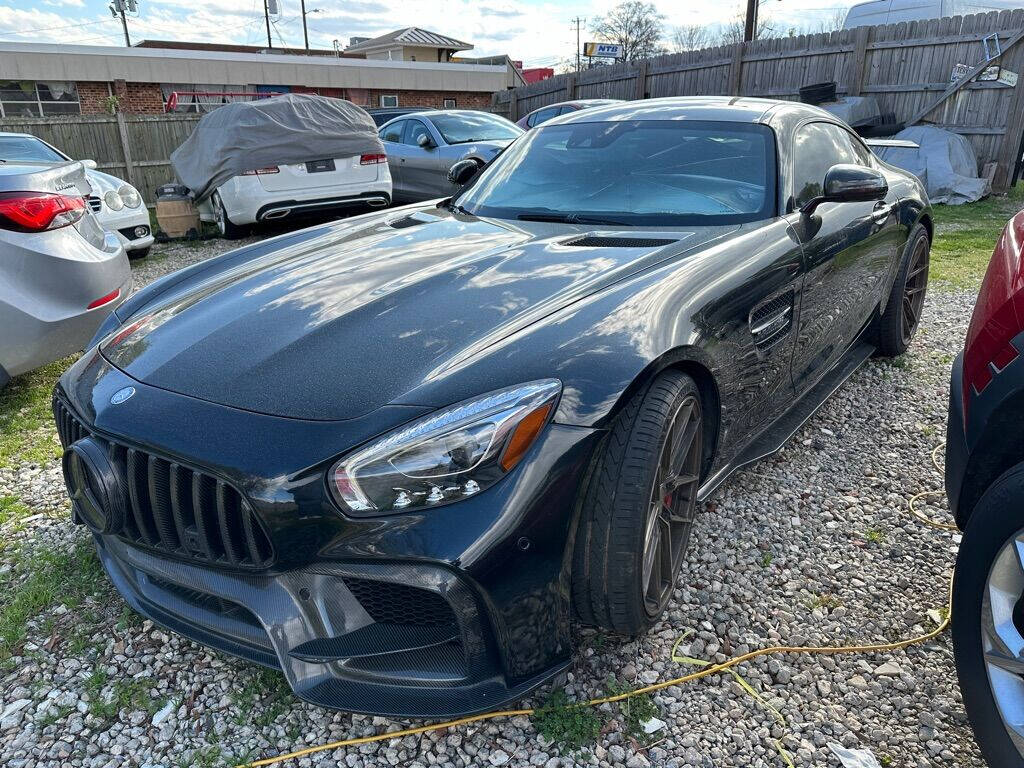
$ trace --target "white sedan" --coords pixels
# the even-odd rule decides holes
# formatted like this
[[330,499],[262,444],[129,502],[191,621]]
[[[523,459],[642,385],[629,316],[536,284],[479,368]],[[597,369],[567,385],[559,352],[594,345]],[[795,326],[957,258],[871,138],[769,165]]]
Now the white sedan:
[[[93,192],[86,198],[94,214],[103,228],[116,236],[131,259],[143,258],[148,255],[154,240],[148,211],[138,191],[128,183],[112,175],[96,170],[94,161],[85,159],[86,175]],[[2,132],[0,136],[0,162],[62,163],[72,159],[48,143],[30,134]]]

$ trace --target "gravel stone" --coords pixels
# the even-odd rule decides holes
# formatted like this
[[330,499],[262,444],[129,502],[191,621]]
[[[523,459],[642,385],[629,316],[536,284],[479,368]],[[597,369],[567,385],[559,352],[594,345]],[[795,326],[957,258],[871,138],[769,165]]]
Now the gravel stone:
[[[575,699],[603,695],[610,675],[631,686],[686,675],[695,667],[670,661],[673,647],[684,635],[676,653],[717,661],[764,646],[881,643],[923,633],[936,625],[959,539],[919,524],[905,509],[912,493],[943,488],[929,454],[944,438],[950,360],[961,349],[974,298],[972,291],[931,291],[918,337],[901,361],[871,360],[854,375],[780,451],[734,476],[699,513],[687,562],[665,615],[643,636],[627,640],[581,629],[566,688]],[[477,722],[464,727],[308,755],[293,765],[362,768],[401,766],[637,766],[773,768],[784,763],[775,745],[781,742],[798,768],[839,767],[826,743],[871,750],[883,765],[983,767],[963,712],[948,634],[897,653],[819,656],[791,653],[754,659],[734,668],[771,708],[756,701],[727,673],[673,686],[652,696],[666,727],[655,734],[656,746],[645,750],[629,738],[621,721],[604,728],[595,748],[578,755],[561,754],[523,718]],[[30,621],[25,648],[0,671],[0,765],[21,768],[204,765],[231,765],[312,745],[422,724],[318,709],[292,697],[276,674],[217,653],[144,621],[122,622],[122,600],[112,591],[88,609],[104,617],[100,628],[73,649],[51,640],[46,628],[75,621],[67,606],[56,606]],[[58,462],[0,468],[0,496],[15,495],[33,511],[23,528],[2,534],[27,546],[64,549],[87,538],[81,528],[71,525]],[[133,265],[136,287],[239,245],[212,240],[156,245],[150,258]],[[110,716],[96,705],[130,682],[153,700],[136,701]],[[933,518],[949,514],[939,496],[922,507]],[[551,690],[545,687],[516,707],[536,706]],[[100,691],[86,682],[99,671],[108,680]],[[617,707],[605,707],[600,714],[620,721]],[[12,565],[0,562],[0,580]]]

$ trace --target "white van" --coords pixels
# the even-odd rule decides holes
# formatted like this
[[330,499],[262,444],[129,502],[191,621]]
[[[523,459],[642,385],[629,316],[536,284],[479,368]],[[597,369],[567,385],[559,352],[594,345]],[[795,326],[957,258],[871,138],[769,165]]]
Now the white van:
[[842,28],[849,29],[857,27],[925,20],[943,17],[961,16],[1013,9],[1024,7],[1024,0],[874,0],[851,6]]

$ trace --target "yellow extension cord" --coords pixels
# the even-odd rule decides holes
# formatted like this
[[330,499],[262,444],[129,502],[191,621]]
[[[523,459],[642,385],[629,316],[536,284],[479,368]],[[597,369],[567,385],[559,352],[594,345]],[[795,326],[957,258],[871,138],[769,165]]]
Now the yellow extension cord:
[[[875,653],[892,651],[927,642],[942,634],[949,627],[952,608],[952,593],[953,581],[950,577],[947,614],[937,628],[923,635],[890,643],[856,646],[834,646],[814,647],[775,646],[756,650],[730,659],[725,662],[704,667],[700,671],[619,694],[594,699],[579,703],[580,708],[616,702],[699,679],[728,670],[742,663],[761,656],[790,653],[822,655],[826,654]],[[534,708],[494,711],[434,724],[362,737],[352,738],[300,749],[288,753],[243,764],[236,768],[257,768],[296,759],[314,753],[374,742],[385,741],[502,717],[534,715]],[[955,525],[930,518],[914,506],[920,498],[943,495],[943,491],[925,491],[912,496],[908,503],[910,513],[927,526],[945,530],[958,530]],[[931,458],[935,469],[941,473],[936,454],[944,446],[940,444],[931,451]]]

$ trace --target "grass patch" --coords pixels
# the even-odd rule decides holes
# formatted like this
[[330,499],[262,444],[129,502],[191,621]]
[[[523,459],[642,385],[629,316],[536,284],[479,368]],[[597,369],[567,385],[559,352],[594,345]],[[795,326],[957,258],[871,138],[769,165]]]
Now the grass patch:
[[151,695],[157,685],[151,678],[129,678],[119,679],[108,685],[109,681],[107,672],[98,666],[85,681],[84,687],[89,696],[89,713],[107,723],[115,722],[121,711],[144,711],[151,715],[162,709],[167,699]]
[[535,728],[559,750],[571,754],[582,753],[584,749],[595,744],[600,735],[603,723],[598,713],[591,707],[582,706],[569,700],[564,690],[559,689],[553,692],[544,705],[535,710],[531,718]]
[[282,673],[258,666],[245,681],[232,695],[232,700],[237,709],[234,719],[237,725],[251,724],[260,727],[267,727],[285,712],[294,700],[291,691]]
[[979,286],[998,238],[1006,222],[1024,206],[1024,185],[1018,185],[1005,196],[988,198],[979,202],[960,206],[938,205],[933,209],[936,226],[936,235],[931,249],[930,281],[941,281],[954,288],[975,288]]
[[[616,703],[620,714],[626,735],[642,747],[646,747],[651,740],[650,736],[644,732],[643,724],[658,716],[659,711],[650,694],[640,694],[622,700]],[[631,690],[630,686],[611,678],[607,682],[608,694],[614,696],[626,693]]]
[[62,372],[73,363],[77,356],[70,356],[13,379],[0,393],[0,468],[22,461],[41,463],[60,455],[60,448],[53,422],[51,407],[51,395],[53,387]]
[[25,640],[27,622],[45,610],[63,604],[75,621],[75,637],[89,630],[87,616],[75,613],[90,598],[103,594],[107,589],[107,583],[101,566],[90,541],[82,541],[66,552],[43,550],[27,553],[18,550],[14,555],[12,576],[8,584],[0,585],[5,591],[5,599],[0,605],[0,662],[15,654]]
[[883,530],[876,528],[869,528],[864,535],[868,542],[879,543],[883,542],[885,538],[885,534]]

